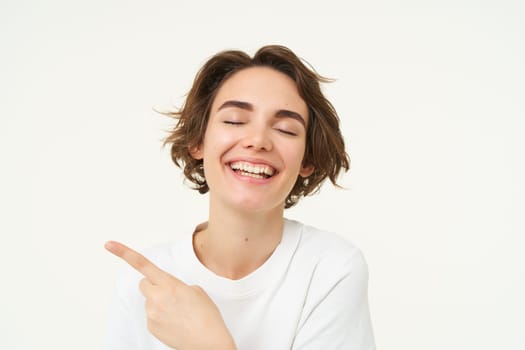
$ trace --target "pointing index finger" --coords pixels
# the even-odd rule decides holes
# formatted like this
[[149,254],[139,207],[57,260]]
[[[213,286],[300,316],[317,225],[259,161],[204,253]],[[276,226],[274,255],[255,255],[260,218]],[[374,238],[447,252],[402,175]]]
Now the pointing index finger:
[[168,273],[159,268],[149,260],[141,254],[119,242],[109,241],[105,245],[106,250],[119,257],[125,261],[136,270],[146,277],[152,283],[157,285],[161,284],[171,277]]

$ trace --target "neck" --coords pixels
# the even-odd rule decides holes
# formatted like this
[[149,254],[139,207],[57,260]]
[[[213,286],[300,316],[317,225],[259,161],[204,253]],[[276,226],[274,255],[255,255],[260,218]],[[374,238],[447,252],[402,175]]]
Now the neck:
[[283,215],[283,207],[264,212],[241,212],[237,209],[229,209],[222,206],[213,206],[210,200],[210,212],[208,224],[194,235],[194,249],[200,261],[210,270],[221,276],[232,279],[240,279],[260,267],[271,255],[281,240],[284,222]]

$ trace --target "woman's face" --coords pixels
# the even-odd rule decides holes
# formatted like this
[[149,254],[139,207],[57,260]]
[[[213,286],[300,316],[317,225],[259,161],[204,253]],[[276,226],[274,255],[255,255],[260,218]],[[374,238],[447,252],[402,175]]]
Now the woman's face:
[[284,74],[268,67],[254,67],[241,70],[226,80],[219,89],[212,105],[203,143],[191,153],[197,159],[203,159],[205,177],[210,190],[210,201],[234,207],[243,210],[269,210],[277,208],[284,209],[284,202],[294,185],[298,176],[309,176],[314,168],[302,166],[305,149],[308,112],[306,104],[299,94],[295,82]]

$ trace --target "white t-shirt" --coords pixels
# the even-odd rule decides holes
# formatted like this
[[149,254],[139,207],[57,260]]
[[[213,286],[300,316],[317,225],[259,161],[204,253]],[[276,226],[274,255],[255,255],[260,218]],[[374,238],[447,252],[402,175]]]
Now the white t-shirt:
[[[217,305],[239,349],[253,350],[306,349],[324,350],[337,349],[370,350],[375,349],[367,296],[368,270],[363,256],[359,249],[340,236],[286,219],[281,242],[266,262],[251,274],[239,280],[232,280],[218,276],[203,266],[194,253],[191,234],[184,235],[178,243],[157,247],[144,254],[158,266],[188,284],[201,286]],[[169,349],[147,331],[144,298],[140,293],[138,285],[143,276],[129,267],[118,279],[110,317],[107,350],[164,350]]]

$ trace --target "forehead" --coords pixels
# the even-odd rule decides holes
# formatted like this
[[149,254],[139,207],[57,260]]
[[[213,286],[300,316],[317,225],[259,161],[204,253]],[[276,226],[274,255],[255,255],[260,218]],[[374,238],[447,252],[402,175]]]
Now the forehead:
[[266,67],[251,67],[240,70],[224,81],[218,91],[212,106],[212,111],[216,111],[219,106],[224,102],[230,100],[236,100],[251,103],[255,108],[276,109],[280,109],[284,108],[292,110],[305,116],[307,115],[307,105],[300,95],[295,82],[288,76],[272,68]]

